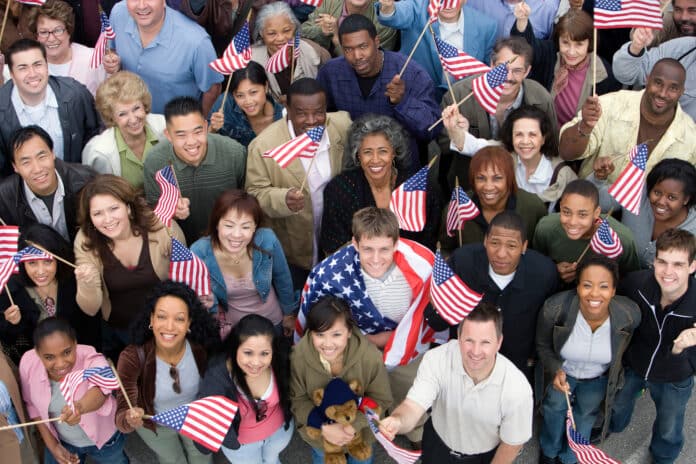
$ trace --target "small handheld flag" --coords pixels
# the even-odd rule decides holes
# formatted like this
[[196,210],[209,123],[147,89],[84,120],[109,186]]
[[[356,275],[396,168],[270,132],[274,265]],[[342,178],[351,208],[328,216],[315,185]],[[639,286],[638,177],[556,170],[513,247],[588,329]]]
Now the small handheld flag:
[[171,255],[169,273],[169,278],[176,282],[181,282],[186,284],[194,290],[199,296],[210,295],[210,279],[209,272],[205,263],[180,242],[172,236]]
[[620,464],[618,461],[610,457],[603,451],[590,444],[590,442],[579,434],[573,427],[570,417],[570,411],[566,420],[566,433],[569,446],[575,454],[580,464]]
[[263,157],[274,159],[282,168],[287,167],[295,158],[300,157],[310,158],[315,155],[324,132],[324,126],[319,126],[313,128],[283,144],[262,154]]
[[461,229],[466,221],[473,219],[481,213],[476,205],[461,187],[456,187],[452,193],[447,215],[447,233],[450,237],[454,235],[453,231]]
[[295,35],[294,39],[285,44],[271,56],[265,66],[266,70],[271,73],[279,73],[288,67],[291,62],[289,55],[288,49],[292,47],[294,56],[295,59],[299,58],[300,52],[300,33],[298,29]]
[[54,258],[52,256],[32,246],[27,246],[15,254],[13,258],[16,264],[23,262],[41,260],[51,260]]
[[379,423],[379,415],[374,411],[368,407],[363,407],[370,429],[378,442],[380,443],[390,457],[398,464],[414,464],[421,456],[421,451],[412,451],[404,449],[396,445],[380,432],[376,423]]
[[429,166],[426,166],[421,169],[392,192],[389,207],[396,215],[401,229],[408,231],[422,231],[425,225],[426,215],[426,199],[427,179]]
[[502,94],[502,87],[507,79],[508,72],[506,63],[502,63],[494,68],[490,71],[474,79],[472,83],[472,90],[474,95],[480,106],[490,114],[495,115],[498,103]]
[[234,38],[221,57],[208,64],[211,68],[221,74],[229,75],[237,70],[245,68],[251,60],[251,51],[250,40],[249,23],[247,20]]
[[594,235],[592,237],[590,243],[591,248],[596,252],[610,258],[615,259],[623,253],[623,248],[617,233],[611,228],[607,220],[608,219],[601,219],[601,223]]
[[642,27],[656,29],[663,29],[661,5],[659,0],[595,0],[594,13],[594,28],[599,29],[626,28]]
[[155,176],[155,179],[160,188],[161,193],[153,212],[160,220],[164,224],[169,227],[176,211],[176,208],[181,195],[175,177],[172,166],[168,165],[158,171]]
[[449,325],[457,325],[472,311],[481,300],[483,295],[476,292],[469,288],[451,269],[442,257],[439,249],[436,254],[430,291],[431,299],[438,313]]
[[628,155],[629,161],[619,176],[609,189],[608,193],[614,197],[622,206],[635,215],[639,214],[643,189],[645,182],[648,153],[647,145],[643,143],[632,148]]
[[175,408],[159,413],[152,417],[152,421],[170,428],[204,446],[214,452],[219,450],[238,410],[238,404],[223,396],[209,396]]
[[470,75],[490,71],[490,67],[454,47],[436,36],[434,36],[436,46],[443,69],[453,75],[458,80]]
[[97,69],[103,62],[103,58],[108,47],[108,40],[114,40],[116,36],[108,18],[102,10],[100,13],[101,31],[94,48],[90,61],[90,69]]

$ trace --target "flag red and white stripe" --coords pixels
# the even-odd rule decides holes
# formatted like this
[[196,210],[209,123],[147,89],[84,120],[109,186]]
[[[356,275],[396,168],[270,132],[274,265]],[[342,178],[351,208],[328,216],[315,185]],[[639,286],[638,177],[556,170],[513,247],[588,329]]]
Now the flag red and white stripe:
[[244,24],[224,52],[222,57],[209,63],[210,68],[221,74],[229,75],[237,70],[245,68],[251,60],[251,54],[249,24],[246,20]]
[[300,2],[306,5],[316,7],[320,7],[323,2],[323,0],[300,0]]
[[285,44],[271,56],[265,66],[266,70],[271,73],[278,73],[284,70],[290,65],[291,61],[289,49],[293,49],[293,54],[295,59],[299,58],[300,50],[300,33],[298,29],[296,33],[295,37]]
[[614,197],[618,203],[633,214],[638,215],[640,211],[640,205],[644,188],[646,173],[646,167],[648,155],[647,144],[640,144],[632,148],[628,155],[629,161],[619,176],[609,189],[608,193]]
[[103,58],[108,47],[108,40],[114,40],[116,36],[114,31],[111,26],[108,18],[104,12],[100,12],[101,26],[101,31],[92,53],[90,61],[90,69],[97,69],[103,62]]
[[268,158],[272,158],[283,168],[287,167],[295,158],[300,157],[312,158],[315,155],[324,132],[324,126],[319,126],[313,128],[283,144],[271,150],[264,152],[262,156]]
[[576,456],[579,464],[620,464],[620,462],[612,458],[603,451],[590,444],[590,442],[579,434],[573,427],[570,417],[570,412],[568,412],[566,423],[566,433],[569,446]]
[[194,290],[199,296],[210,295],[210,279],[209,272],[205,263],[180,242],[172,236],[170,265],[169,272],[169,278],[176,282],[181,282],[186,284]]
[[60,381],[59,386],[60,391],[68,405],[74,405],[74,399],[77,388],[84,380],[83,376],[84,370],[80,369],[69,373]]
[[484,73],[490,71],[490,67],[464,52],[460,51],[455,47],[436,36],[434,36],[436,46],[443,69],[453,75],[457,80],[473,74]]
[[181,195],[173,170],[172,165],[168,165],[156,172],[155,179],[160,189],[160,196],[153,212],[160,220],[164,224],[169,227],[176,211],[176,208]]
[[497,66],[488,72],[474,79],[472,83],[472,91],[480,106],[490,114],[495,115],[498,103],[502,94],[503,86],[508,77],[507,64],[504,63]]
[[615,259],[623,253],[623,248],[617,233],[611,228],[607,220],[608,219],[600,219],[601,221],[600,225],[595,233],[592,237],[590,243],[591,248],[596,252],[610,258]]
[[46,0],[15,0],[19,3],[20,3],[33,6],[41,6],[45,4]]
[[438,314],[450,325],[457,325],[472,311],[481,300],[483,295],[476,292],[469,288],[451,269],[442,257],[439,250],[436,253],[430,292],[431,300]]
[[[0,261],[8,260],[14,263],[11,272],[15,273],[19,272],[19,268],[17,264],[14,260],[14,258],[18,251],[18,242],[20,234],[18,226],[12,225],[4,225],[0,227]],[[9,279],[9,275],[5,278],[2,270],[0,270],[0,282],[3,288]]]
[[392,441],[382,434],[377,425],[379,422],[379,415],[374,411],[368,407],[364,407],[365,415],[367,419],[370,429],[377,440],[391,458],[398,464],[414,464],[421,456],[421,451],[413,451],[402,448],[398,446]]
[[660,0],[596,0],[594,10],[594,27],[598,29],[627,28],[642,27],[656,29],[663,29],[663,24]]
[[424,229],[426,218],[426,201],[427,179],[429,166],[425,166],[393,191],[390,200],[389,207],[397,217],[401,229],[408,231],[420,231]]
[[195,441],[213,452],[217,452],[220,448],[238,410],[238,404],[227,397],[215,395],[203,398],[167,411],[159,413],[152,417],[152,421],[173,429],[182,435]]
[[476,204],[472,201],[461,187],[456,187],[452,193],[447,215],[447,232],[448,236],[454,236],[453,232],[463,228],[465,222],[478,216],[480,212]]

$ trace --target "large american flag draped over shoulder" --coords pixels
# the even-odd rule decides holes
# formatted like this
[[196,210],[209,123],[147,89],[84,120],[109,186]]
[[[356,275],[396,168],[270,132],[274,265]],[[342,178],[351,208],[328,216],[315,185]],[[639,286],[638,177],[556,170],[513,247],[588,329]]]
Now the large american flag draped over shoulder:
[[451,269],[442,257],[439,250],[436,254],[430,292],[431,299],[438,314],[450,325],[457,325],[473,310],[483,297],[483,294],[479,294],[468,287]]
[[116,36],[114,31],[110,24],[109,20],[105,13],[100,11],[101,31],[92,53],[90,61],[90,69],[96,69],[101,65],[108,46],[108,40],[114,40]]
[[460,51],[455,47],[433,35],[443,69],[451,74],[458,80],[470,75],[489,71],[490,67],[464,52]]
[[453,231],[461,229],[466,221],[473,219],[479,215],[480,211],[476,205],[468,196],[462,187],[458,186],[453,190],[447,213],[447,232],[448,236],[454,236]]
[[426,166],[421,169],[392,192],[389,205],[390,210],[396,215],[400,228],[407,231],[420,231],[424,229],[426,218],[426,199],[427,181],[429,166]]
[[271,150],[264,152],[261,156],[274,159],[282,168],[287,167],[296,157],[305,157],[310,158],[315,155],[324,132],[324,126],[318,126],[307,131],[303,134],[294,138]]
[[385,364],[388,368],[407,364],[414,358],[428,349],[434,334],[425,321],[423,313],[429,302],[428,293],[434,258],[433,253],[426,247],[410,240],[399,239],[394,256],[394,262],[406,279],[411,290],[412,300],[407,312],[399,323],[383,316],[377,309],[367,293],[361,269],[359,255],[352,245],[342,248],[319,263],[311,271],[303,290],[295,331],[295,342],[298,342],[304,333],[307,315],[312,306],[324,296],[331,295],[342,299],[348,303],[358,327],[363,333],[370,334],[392,330],[392,335],[384,348],[383,355]]
[[244,25],[234,37],[232,41],[224,52],[222,57],[209,63],[210,68],[221,74],[229,75],[237,70],[245,68],[251,60],[250,34],[249,27],[249,22],[245,21]]
[[610,258],[615,259],[623,253],[623,248],[617,233],[611,228],[606,218],[601,220],[600,226],[592,237],[590,243],[591,248],[596,252]]
[[643,27],[657,29],[662,29],[663,25],[661,7],[659,0],[596,0],[594,10],[594,27],[598,29],[624,28]]
[[181,194],[177,184],[172,165],[169,165],[157,171],[155,178],[161,193],[153,212],[160,220],[164,224],[170,228],[176,209]]
[[643,143],[636,146],[628,153],[629,161],[624,169],[608,191],[616,200],[620,204],[634,215],[638,215],[640,211],[640,205],[645,182],[648,153],[647,145]]
[[300,34],[299,27],[293,39],[286,43],[271,56],[265,66],[266,70],[271,73],[278,73],[289,67],[291,62],[289,48],[293,48],[293,53],[294,59],[299,58],[300,52]]
[[610,457],[603,451],[590,444],[588,440],[583,437],[573,428],[571,420],[568,412],[568,416],[566,420],[566,433],[569,446],[572,449],[576,456],[579,464],[620,464],[620,462]]
[[213,452],[217,452],[220,448],[238,410],[238,404],[230,399],[223,396],[209,396],[175,408],[159,413],[152,417],[152,421],[170,428],[204,446]]
[[180,242],[172,236],[170,267],[169,268],[169,278],[176,282],[181,282],[186,284],[194,290],[199,296],[210,295],[210,279],[209,272],[205,263]]
[[398,464],[414,464],[421,456],[421,451],[413,451],[402,448],[396,445],[380,432],[378,426],[375,424],[379,423],[379,415],[374,411],[368,407],[365,407],[365,413],[370,429],[377,440],[391,458]]
[[504,83],[507,79],[508,72],[506,63],[502,63],[486,73],[474,79],[472,83],[472,91],[480,106],[490,114],[495,116],[497,105],[501,96]]

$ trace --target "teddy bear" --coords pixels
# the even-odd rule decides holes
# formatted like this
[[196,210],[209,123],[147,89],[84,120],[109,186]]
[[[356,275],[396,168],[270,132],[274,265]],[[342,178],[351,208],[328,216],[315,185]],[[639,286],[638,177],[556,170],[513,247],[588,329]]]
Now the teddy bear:
[[[351,424],[355,421],[358,413],[362,413],[359,408],[363,402],[368,403],[371,409],[379,408],[373,400],[359,397],[362,387],[358,380],[353,380],[348,383],[339,378],[334,378],[322,389],[318,389],[313,392],[312,398],[315,405],[308,417],[307,426],[307,433],[310,438],[315,439],[321,438],[321,425],[328,423],[339,423],[344,425]],[[357,431],[354,438],[345,446],[339,446],[322,439],[324,452],[324,464],[346,464],[347,460],[345,456],[346,450],[350,455],[359,460],[368,459],[372,453],[372,448],[363,440],[361,432]]]

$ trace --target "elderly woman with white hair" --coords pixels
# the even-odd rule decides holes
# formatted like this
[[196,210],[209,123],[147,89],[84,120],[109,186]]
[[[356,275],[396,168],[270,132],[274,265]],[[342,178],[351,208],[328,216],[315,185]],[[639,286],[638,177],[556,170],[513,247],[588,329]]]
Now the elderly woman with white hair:
[[[416,172],[417,168],[413,164],[408,136],[403,127],[393,118],[382,115],[366,114],[354,121],[351,126],[344,156],[344,170],[328,183],[324,191],[324,204],[336,206],[324,208],[319,244],[320,250],[327,255],[332,253],[351,240],[353,214],[364,207],[373,206],[388,209],[392,191]],[[426,224],[423,230],[419,232],[400,231],[400,237],[414,240],[432,249],[435,249],[440,222],[442,204],[435,177],[429,175],[426,194]]]
[[[252,47],[252,60],[265,67],[271,57],[285,44],[292,41],[300,25],[287,3],[281,2],[274,2],[266,5],[260,10],[256,18],[255,28],[256,42]],[[307,39],[300,39],[299,56],[295,59],[294,70],[290,66],[276,73],[266,70],[269,82],[270,92],[276,101],[284,102],[284,96],[291,83],[295,80],[305,77],[315,78],[321,65],[330,58],[328,52]],[[288,61],[292,57],[288,49]]]

